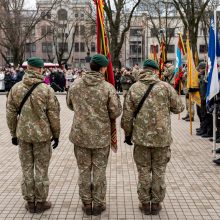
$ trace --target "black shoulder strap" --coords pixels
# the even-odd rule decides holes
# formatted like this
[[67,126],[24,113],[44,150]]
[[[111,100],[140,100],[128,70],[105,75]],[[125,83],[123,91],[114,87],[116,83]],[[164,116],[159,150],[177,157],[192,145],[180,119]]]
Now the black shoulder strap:
[[36,87],[40,84],[44,82],[39,82],[35,84],[28,90],[28,91],[24,97],[19,107],[18,114],[19,115],[20,115],[23,105],[24,105],[28,98]]
[[150,84],[144,95],[141,100],[140,103],[139,103],[137,108],[134,113],[134,118],[138,117],[137,116],[137,115],[141,109],[145,101],[149,95],[152,89],[155,84]]

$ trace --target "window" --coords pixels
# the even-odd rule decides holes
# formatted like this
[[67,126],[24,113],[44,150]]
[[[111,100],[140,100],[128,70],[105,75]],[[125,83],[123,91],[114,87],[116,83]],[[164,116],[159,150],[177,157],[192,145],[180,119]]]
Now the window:
[[141,41],[131,41],[130,44],[130,54],[136,55],[142,52],[141,47]]
[[68,43],[66,42],[64,43],[63,41],[62,43],[58,43],[58,47],[59,51],[66,52],[68,52]]
[[79,19],[84,20],[84,14],[82,12],[80,16],[81,18]]
[[158,52],[158,45],[151,45],[150,47],[150,51],[151,53],[155,53],[155,50],[157,54]]
[[96,34],[96,25],[91,25],[91,34],[94,35]]
[[207,53],[207,46],[205,45],[200,45],[199,48],[199,52],[202,53]]
[[30,52],[36,52],[36,44],[34,43],[26,43],[26,45],[25,49],[27,53]]
[[91,52],[96,52],[96,46],[94,42],[91,42]]
[[168,45],[167,48],[167,53],[175,53],[175,45]]
[[156,28],[151,28],[151,32],[150,30],[151,34],[151,37],[157,37],[159,33],[158,34],[158,29]]
[[82,43],[81,41],[80,46],[80,52],[85,52],[85,43]]
[[80,25],[80,35],[84,35],[85,33],[85,26],[84,25]]
[[131,29],[130,32],[130,36],[142,36],[142,29]]
[[41,35],[43,36],[49,34],[53,33],[52,32],[51,26],[42,26],[41,29]]
[[58,12],[58,20],[63,20],[61,21],[66,20],[67,20],[67,11],[64,9],[60,9]]
[[79,17],[78,13],[75,13],[75,18],[78,18]]
[[79,52],[79,43],[77,43],[79,42],[75,43],[75,52]]
[[52,51],[52,43],[50,42],[43,42],[42,45],[42,52],[45,53],[51,53]]
[[175,28],[167,28],[166,31],[167,36],[172,37],[176,36],[175,35]]

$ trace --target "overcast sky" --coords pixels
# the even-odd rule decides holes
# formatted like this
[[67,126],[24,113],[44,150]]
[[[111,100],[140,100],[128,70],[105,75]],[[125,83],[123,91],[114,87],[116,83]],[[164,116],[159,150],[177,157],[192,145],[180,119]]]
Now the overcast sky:
[[36,0],[25,0],[25,8],[30,9],[31,9],[35,8],[36,2]]

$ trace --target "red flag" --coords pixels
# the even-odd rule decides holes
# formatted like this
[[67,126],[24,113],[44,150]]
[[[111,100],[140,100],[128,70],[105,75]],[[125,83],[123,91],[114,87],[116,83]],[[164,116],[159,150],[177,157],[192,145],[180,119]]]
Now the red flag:
[[[105,55],[108,59],[109,60],[109,64],[107,68],[107,75],[106,80],[113,85],[115,85],[114,75],[112,63],[111,55],[110,53],[108,39],[104,23],[104,1],[102,0],[94,0],[94,1],[96,5],[97,17],[96,21],[97,25],[97,53]],[[112,120],[111,123],[111,149],[115,152],[117,152],[117,135],[116,124],[116,120]]]

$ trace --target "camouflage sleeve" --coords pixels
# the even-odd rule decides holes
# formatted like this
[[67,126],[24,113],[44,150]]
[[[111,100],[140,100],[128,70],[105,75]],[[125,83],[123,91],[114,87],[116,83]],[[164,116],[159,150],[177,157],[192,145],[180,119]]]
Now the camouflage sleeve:
[[8,126],[12,137],[16,137],[17,118],[18,114],[17,112],[18,110],[14,100],[13,99],[13,90],[12,88],[10,92],[9,92],[6,104],[6,114],[7,124]]
[[124,102],[123,111],[123,113],[121,121],[121,126],[122,128],[125,132],[125,136],[130,136],[132,135],[133,123],[133,116],[135,109],[135,107],[132,100],[131,94],[131,90],[129,90],[126,96],[126,98]]
[[73,111],[73,107],[71,99],[71,95],[72,93],[71,86],[68,92],[67,91],[66,101],[68,108]]
[[185,107],[181,99],[181,96],[179,96],[173,87],[169,85],[170,95],[170,111],[174,113],[175,114],[181,113],[183,111]]
[[60,132],[60,105],[58,100],[56,96],[55,95],[53,90],[50,90],[48,100],[48,104],[47,115],[49,120],[52,133],[53,137],[55,138],[59,138]]
[[111,119],[115,119],[120,116],[122,112],[122,108],[119,96],[118,96],[114,87],[112,85],[112,89],[111,87],[109,95],[108,108],[109,116]]

